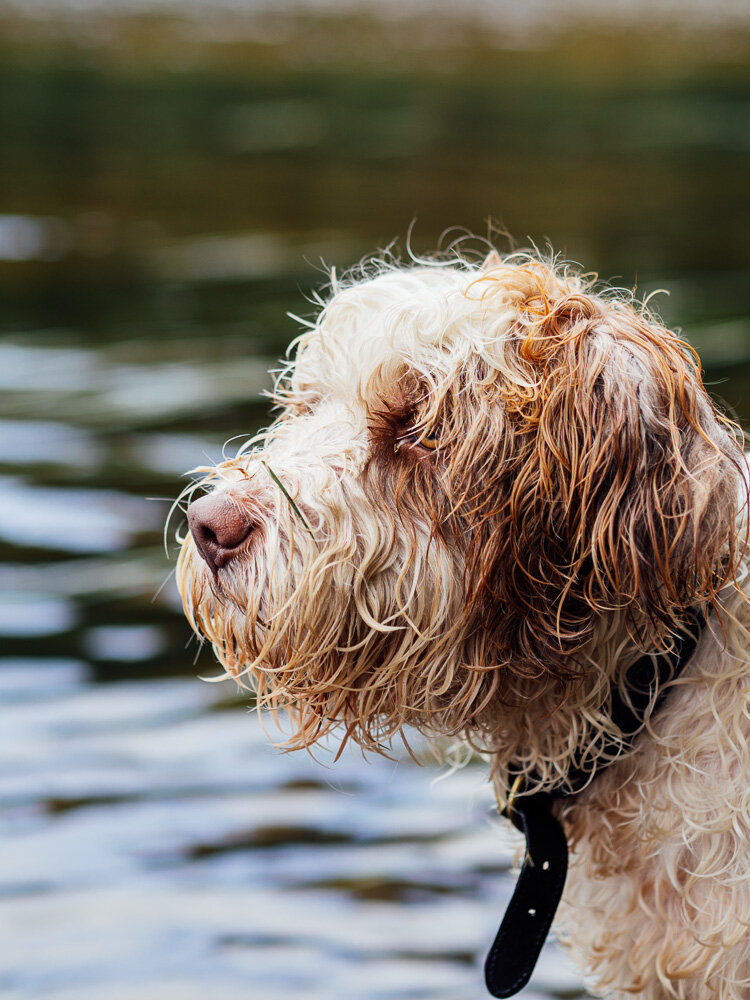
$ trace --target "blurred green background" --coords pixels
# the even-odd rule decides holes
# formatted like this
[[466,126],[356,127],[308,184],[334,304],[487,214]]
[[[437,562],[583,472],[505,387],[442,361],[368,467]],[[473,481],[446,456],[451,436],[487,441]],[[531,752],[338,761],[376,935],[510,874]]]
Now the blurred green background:
[[[25,455],[8,424],[9,473],[26,468],[25,484],[56,488],[74,483],[116,489],[128,497],[175,496],[180,474],[232,435],[253,431],[265,417],[265,373],[297,330],[285,311],[310,312],[302,296],[325,279],[323,265],[343,267],[412,230],[417,251],[448,242],[458,226],[486,236],[490,218],[522,245],[548,246],[642,295],[665,287],[656,307],[699,348],[717,392],[743,416],[750,357],[750,34],[735,25],[645,22],[508,29],[467,9],[455,16],[377,19],[371,11],[239,14],[228,8],[139,7],[128,15],[116,5],[87,4],[80,13],[51,4],[7,10],[0,23],[0,330],[7,358],[0,415],[11,421],[53,421],[62,435],[58,449],[48,439]],[[163,621],[159,606],[123,603],[113,579],[114,594],[87,594],[70,635],[54,635],[55,650],[81,656],[82,623],[157,621],[169,631],[168,648],[130,668],[139,672],[185,670],[181,623]],[[157,546],[164,507],[154,506],[137,530],[139,555],[165,571]],[[45,547],[10,537],[0,557],[32,565]],[[54,361],[53,384],[40,385],[39,367]],[[14,653],[28,648],[23,634],[9,645]],[[96,667],[106,674],[109,660],[94,657]]]
[[[643,296],[662,288],[656,308],[700,350],[713,391],[744,419],[750,417],[750,11],[733,3],[574,5],[488,3],[307,4],[69,3],[0,4],[0,732],[12,733],[0,759],[0,800],[10,818],[0,829],[0,924],[13,936],[0,965],[0,987],[14,996],[95,997],[187,997],[203,976],[218,997],[242,996],[447,997],[482,995],[476,959],[498,914],[487,873],[501,867],[490,838],[468,852],[453,800],[438,818],[425,778],[410,775],[390,792],[387,830],[377,784],[362,764],[349,777],[356,805],[342,813],[325,778],[278,757],[261,790],[277,797],[257,803],[260,742],[228,686],[207,689],[191,678],[213,671],[211,656],[191,642],[171,581],[174,520],[165,556],[161,529],[187,469],[219,457],[225,439],[251,433],[266,420],[267,373],[298,329],[285,313],[311,314],[307,298],[333,264],[340,270],[397,237],[421,251],[447,244],[464,229],[486,236],[490,219],[522,245],[547,246]],[[179,914],[206,914],[205,901],[185,889],[221,885],[235,878],[274,892],[314,888],[298,871],[324,868],[317,886],[331,928],[340,907],[365,907],[352,921],[390,920],[376,974],[356,941],[342,959],[335,940],[311,942],[311,932],[283,924],[271,936],[282,953],[265,971],[256,949],[273,950],[257,926],[222,935],[196,917],[188,935]],[[447,906],[441,928],[463,921],[476,935],[456,945],[454,930],[433,953],[417,942],[399,950],[411,901]],[[133,937],[148,913],[159,912],[147,870],[182,899],[154,918],[153,940],[123,958],[112,942]],[[406,846],[362,875],[363,853],[349,863],[329,845],[376,837]],[[128,911],[104,942],[81,956],[63,934],[86,938],[103,893],[105,912]],[[581,984],[564,976],[555,953],[536,993],[574,996]],[[18,916],[50,928],[53,957],[35,952]],[[288,982],[277,970],[296,965],[294,948],[308,948],[299,963],[320,971]],[[424,860],[437,825],[446,855]],[[187,982],[163,958],[176,946]],[[217,821],[210,830],[199,824],[197,799]],[[318,790],[321,820],[303,798]],[[405,796],[423,819],[403,819]],[[282,801],[290,803],[286,818],[267,819]],[[62,898],[69,920],[54,916]]]

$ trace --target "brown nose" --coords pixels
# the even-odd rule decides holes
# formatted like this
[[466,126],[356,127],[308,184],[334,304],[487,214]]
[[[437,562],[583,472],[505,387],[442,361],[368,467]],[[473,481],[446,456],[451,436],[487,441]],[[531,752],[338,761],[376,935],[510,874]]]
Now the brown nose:
[[222,567],[226,566],[238,553],[239,548],[254,528],[253,524],[234,501],[226,495],[213,493],[203,496],[190,504],[187,511],[188,520],[191,534],[200,554],[214,574]]

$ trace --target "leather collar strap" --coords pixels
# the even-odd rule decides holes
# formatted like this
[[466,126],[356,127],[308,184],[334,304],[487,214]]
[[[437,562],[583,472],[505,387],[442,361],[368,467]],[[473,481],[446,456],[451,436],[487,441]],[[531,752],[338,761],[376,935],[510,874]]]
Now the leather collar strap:
[[525,836],[526,854],[514,892],[485,963],[485,980],[492,997],[505,998],[513,996],[528,983],[550,928],[562,894],[568,867],[568,847],[563,828],[551,809],[555,800],[578,794],[592,779],[594,774],[616,760],[628,747],[628,743],[642,728],[649,714],[653,715],[662,706],[666,693],[664,686],[682,672],[691,658],[706,623],[701,611],[693,610],[670,650],[660,655],[645,654],[629,670],[626,677],[626,697],[613,687],[611,698],[611,717],[620,735],[602,739],[595,757],[605,763],[576,763],[570,768],[564,785],[549,792],[524,793],[524,785],[517,789],[504,813]]

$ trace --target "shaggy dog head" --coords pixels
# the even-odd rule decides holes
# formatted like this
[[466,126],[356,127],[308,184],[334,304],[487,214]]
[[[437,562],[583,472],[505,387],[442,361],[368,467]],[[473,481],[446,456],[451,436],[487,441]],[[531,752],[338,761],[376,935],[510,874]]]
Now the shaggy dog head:
[[205,496],[189,507],[191,530],[180,555],[178,578],[187,614],[231,675],[251,678],[262,705],[287,710],[293,727],[287,746],[308,746],[336,726],[366,748],[380,750],[407,724],[431,735],[458,737],[493,755],[498,778],[510,759],[546,787],[564,778],[569,755],[606,729],[610,689],[643,649],[663,648],[689,608],[717,602],[719,591],[731,581],[739,556],[735,526],[743,485],[741,448],[733,425],[718,414],[702,385],[699,362],[690,348],[645,311],[612,291],[598,291],[587,277],[529,256],[492,256],[481,265],[458,261],[376,266],[334,286],[315,323],[297,340],[294,359],[276,382],[277,420],[232,459],[206,472]]

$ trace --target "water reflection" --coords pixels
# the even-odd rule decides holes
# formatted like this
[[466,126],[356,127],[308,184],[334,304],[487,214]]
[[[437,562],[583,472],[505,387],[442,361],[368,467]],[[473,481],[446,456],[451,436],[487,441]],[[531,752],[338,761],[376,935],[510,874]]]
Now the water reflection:
[[13,261],[44,260],[49,261],[59,259],[67,250],[69,243],[68,231],[62,220],[50,217],[44,218],[36,218],[18,215],[0,215],[0,260]]
[[0,502],[4,515],[0,525],[0,538],[19,546],[74,552],[92,552],[115,551],[127,548],[137,534],[159,526],[159,513],[143,500],[107,490],[79,490],[30,484],[10,477],[0,477]]
[[[212,981],[211,995],[229,997],[244,984],[248,996],[285,997],[300,989],[331,998],[348,996],[356,979],[361,997],[452,997],[474,993],[478,978],[477,959],[509,892],[505,873],[516,845],[496,823],[487,823],[488,791],[480,770],[470,768],[435,786],[411,762],[364,761],[349,755],[328,772],[305,755],[279,756],[271,752],[255,717],[219,701],[222,689],[188,680],[91,686],[78,662],[24,662],[0,664],[7,704],[0,711],[0,725],[9,745],[0,779],[2,857],[0,861],[0,927],[6,944],[0,962],[0,981],[12,996],[92,996],[146,982],[153,996],[168,996],[176,974],[191,997],[196,983]],[[555,958],[538,973],[537,988],[569,989],[578,982]],[[35,952],[27,927],[43,928],[45,948]],[[33,670],[41,687],[28,683]]]

